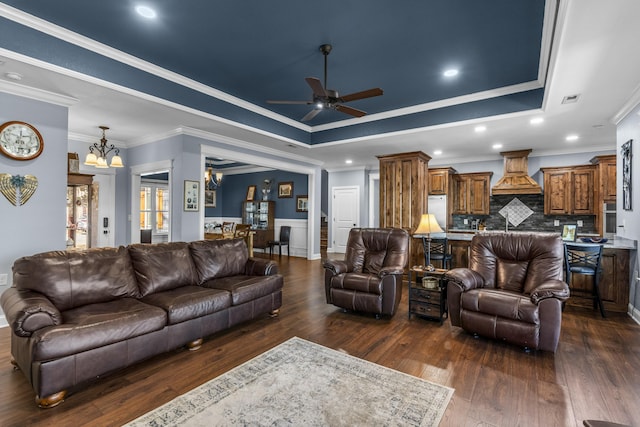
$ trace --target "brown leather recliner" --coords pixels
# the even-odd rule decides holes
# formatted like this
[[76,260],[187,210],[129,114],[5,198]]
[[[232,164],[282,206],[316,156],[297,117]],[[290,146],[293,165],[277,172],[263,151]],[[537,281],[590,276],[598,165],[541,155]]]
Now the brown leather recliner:
[[394,228],[355,228],[350,230],[344,260],[324,260],[326,300],[328,304],[332,304],[344,309],[375,314],[376,316],[385,315],[391,316],[395,313],[401,298],[403,272],[408,260],[409,234],[406,230]]
[[469,268],[456,268],[446,273],[449,316],[453,326],[460,326],[469,332],[491,338],[504,340],[524,347],[555,352],[558,343],[561,328],[562,304],[569,296],[569,288],[563,280],[563,244],[559,235],[552,233],[500,233],[475,234],[472,241]]

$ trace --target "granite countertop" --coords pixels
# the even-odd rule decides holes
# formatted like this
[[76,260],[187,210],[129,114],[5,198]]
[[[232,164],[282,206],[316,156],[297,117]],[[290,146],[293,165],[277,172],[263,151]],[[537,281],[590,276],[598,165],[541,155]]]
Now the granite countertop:
[[[618,236],[613,237],[615,238],[610,238],[607,242],[603,244],[604,248],[637,250],[637,242],[634,240]],[[483,231],[451,229],[446,233],[446,237],[450,240],[467,241],[471,241],[474,235],[478,233],[483,233]],[[489,232],[505,232],[498,230],[486,230]],[[525,230],[517,230],[516,232],[529,232]],[[584,243],[579,241],[578,240],[577,244]]]

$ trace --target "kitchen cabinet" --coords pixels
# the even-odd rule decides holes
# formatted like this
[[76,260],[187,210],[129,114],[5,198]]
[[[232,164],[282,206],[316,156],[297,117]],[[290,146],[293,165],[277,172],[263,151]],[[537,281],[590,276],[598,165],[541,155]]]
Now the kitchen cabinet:
[[594,215],[596,212],[595,203],[597,191],[595,184],[595,166],[591,165],[583,165],[579,166],[540,168],[544,175],[544,214],[551,215]]
[[[386,227],[403,228],[412,233],[420,223],[421,215],[427,212],[428,190],[428,163],[431,157],[422,152],[410,152],[390,155],[378,156],[380,168],[380,195],[379,216],[380,227]],[[410,250],[408,266],[424,264],[422,239],[410,238]]]
[[470,252],[471,240],[456,240],[455,233],[447,233],[448,240],[449,246],[449,250],[452,256],[451,268],[457,268],[468,267],[469,263],[470,256]]
[[450,167],[446,167],[442,168],[430,168],[428,171],[428,195],[449,195],[453,183],[452,175],[456,173],[456,170]]
[[469,173],[453,175],[453,193],[454,201],[453,214],[489,215],[490,211],[490,183],[493,172],[480,172],[476,173]]
[[595,156],[591,161],[591,163],[597,166],[601,201],[604,203],[616,203],[616,155]]
[[[624,249],[604,248],[601,263],[602,272],[600,278],[599,287],[604,308],[606,312],[613,312],[626,313],[628,310],[629,298],[629,283],[630,253],[630,249]],[[581,294],[591,294],[593,287],[592,277],[578,274],[572,274],[572,278],[571,289],[576,290],[576,295]],[[588,308],[593,308],[593,301],[590,299],[575,297],[570,297],[566,304]]]
[[242,213],[242,223],[251,225],[251,231],[256,232],[253,236],[253,247],[264,249],[268,247],[268,242],[274,240],[274,227],[275,205],[275,201],[248,201],[243,202]]

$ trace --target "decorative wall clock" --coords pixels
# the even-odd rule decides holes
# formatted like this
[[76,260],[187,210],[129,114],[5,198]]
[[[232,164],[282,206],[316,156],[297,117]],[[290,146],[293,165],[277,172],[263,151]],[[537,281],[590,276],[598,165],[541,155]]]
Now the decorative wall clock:
[[11,121],[0,125],[0,152],[6,156],[15,160],[29,160],[34,159],[42,153],[44,143],[41,135],[37,129],[28,123],[17,121]]

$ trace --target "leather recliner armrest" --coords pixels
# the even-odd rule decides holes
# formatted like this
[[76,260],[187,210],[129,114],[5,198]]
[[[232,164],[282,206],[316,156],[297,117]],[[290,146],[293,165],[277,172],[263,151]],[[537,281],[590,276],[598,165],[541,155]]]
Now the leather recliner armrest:
[[62,317],[59,310],[52,304],[50,300],[43,295],[39,293],[27,290],[21,290],[13,287],[4,291],[0,299],[0,303],[10,326],[15,334],[22,337],[27,337],[31,336],[33,332],[48,326],[58,325],[62,323]]
[[255,276],[263,276],[274,275],[278,273],[278,266],[276,262],[269,260],[258,258],[249,258],[245,266],[245,274]]
[[334,275],[336,275],[349,272],[348,264],[344,261],[338,260],[323,260],[323,266],[326,270],[330,270]]
[[556,298],[564,302],[569,298],[570,292],[567,283],[560,280],[548,280],[536,287],[531,293],[531,299],[532,303],[537,304],[541,301],[548,298]]
[[480,288],[484,286],[484,278],[480,274],[475,271],[468,268],[455,268],[445,273],[444,278],[450,283],[452,282],[457,284],[461,287],[463,291],[467,291],[476,288]]

